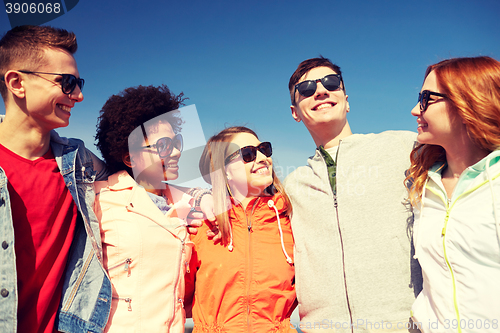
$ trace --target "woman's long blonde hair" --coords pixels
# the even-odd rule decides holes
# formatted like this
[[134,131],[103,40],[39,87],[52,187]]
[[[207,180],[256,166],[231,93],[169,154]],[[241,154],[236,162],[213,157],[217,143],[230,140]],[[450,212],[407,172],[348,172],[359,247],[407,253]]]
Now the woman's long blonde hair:
[[[214,203],[214,208],[219,230],[222,235],[221,243],[225,246],[229,245],[230,235],[228,210],[231,206],[229,185],[225,169],[225,160],[228,155],[233,152],[230,147],[235,146],[230,142],[236,134],[243,133],[250,133],[258,139],[257,134],[249,128],[241,126],[228,127],[210,138],[207,143],[200,159],[199,168],[204,179],[208,183],[212,185],[212,191]],[[273,168],[272,173],[273,183],[268,189],[272,192],[276,191],[282,194],[286,203],[286,213],[288,216],[291,212],[291,204],[278,177]]]
[[[457,114],[464,121],[469,138],[480,148],[490,152],[500,147],[500,62],[490,57],[483,56],[481,57],[448,59],[428,67],[426,71],[424,81],[430,72],[434,72],[441,92],[445,94],[450,105],[449,110]],[[405,183],[409,189],[410,201],[414,206],[420,201],[423,188],[428,175],[428,171],[436,162],[446,162],[446,155],[443,147],[429,144],[418,144],[411,153],[411,165]]]

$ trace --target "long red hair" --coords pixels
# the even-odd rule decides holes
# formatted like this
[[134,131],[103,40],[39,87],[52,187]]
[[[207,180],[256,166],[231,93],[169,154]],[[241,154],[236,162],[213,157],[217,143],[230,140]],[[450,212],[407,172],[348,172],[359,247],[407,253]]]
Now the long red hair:
[[[475,144],[480,148],[490,152],[500,147],[500,62],[490,57],[482,56],[467,58],[454,58],[445,60],[428,67],[425,74],[425,79],[431,71],[435,73],[441,92],[445,94],[451,106],[450,111],[456,113],[465,123],[468,135]],[[445,150],[441,146],[426,144],[418,144],[411,153],[411,165],[404,184],[409,184],[410,200],[414,205],[420,200],[423,188],[428,175],[428,171],[436,162],[446,162]]]

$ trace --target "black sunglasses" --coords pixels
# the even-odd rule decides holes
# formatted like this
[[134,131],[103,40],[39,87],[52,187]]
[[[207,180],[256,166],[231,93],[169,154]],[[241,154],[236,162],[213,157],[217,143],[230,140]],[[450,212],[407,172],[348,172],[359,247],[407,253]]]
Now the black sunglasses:
[[259,151],[267,157],[270,157],[272,154],[272,146],[270,142],[263,142],[256,146],[246,146],[239,149],[227,156],[225,160],[225,165],[231,162],[241,154],[242,158],[245,163],[249,163],[250,162],[255,161],[257,155],[257,151]]
[[434,92],[427,90],[425,90],[420,93],[419,92],[418,102],[420,105],[420,111],[423,112],[427,110],[430,96],[433,95],[441,97],[448,97],[444,94]]
[[165,158],[171,155],[174,147],[182,153],[183,147],[183,138],[181,134],[176,134],[173,138],[165,137],[159,138],[155,144],[139,147],[142,148],[156,148],[160,158]]
[[334,91],[340,88],[341,82],[342,82],[342,78],[340,74],[330,74],[320,79],[314,80],[307,80],[299,83],[295,85],[294,96],[297,90],[301,95],[305,97],[309,97],[313,95],[316,91],[317,87],[317,82],[321,82],[324,87],[329,91]]
[[33,75],[40,74],[53,75],[57,75],[62,77],[61,84],[62,91],[63,93],[68,95],[72,93],[78,84],[78,86],[82,91],[84,84],[84,79],[80,78],[76,78],[74,75],[70,74],[46,73],[48,72],[37,72],[31,71],[19,70],[17,71],[22,73],[29,74],[35,74]]

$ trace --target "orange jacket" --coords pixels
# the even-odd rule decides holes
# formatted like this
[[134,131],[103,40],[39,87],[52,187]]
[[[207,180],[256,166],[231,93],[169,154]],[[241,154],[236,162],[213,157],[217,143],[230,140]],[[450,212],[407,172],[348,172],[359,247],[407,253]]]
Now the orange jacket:
[[[290,221],[284,214],[285,202],[280,193],[270,197],[258,197],[251,201],[244,212],[242,205],[234,205],[229,212],[234,247],[232,252],[220,244],[215,244],[205,236],[208,228],[205,224],[192,239],[195,244],[186,286],[186,302],[190,302],[193,292],[193,283],[195,288],[192,310],[194,325],[194,332],[226,332],[230,333],[247,332],[297,332],[290,326],[290,316],[297,305],[294,280],[294,265],[288,263],[286,255],[282,248],[282,240],[288,256],[293,260],[293,240]],[[279,218],[283,235],[281,239],[277,216],[274,208],[267,204],[271,198],[279,212]]]

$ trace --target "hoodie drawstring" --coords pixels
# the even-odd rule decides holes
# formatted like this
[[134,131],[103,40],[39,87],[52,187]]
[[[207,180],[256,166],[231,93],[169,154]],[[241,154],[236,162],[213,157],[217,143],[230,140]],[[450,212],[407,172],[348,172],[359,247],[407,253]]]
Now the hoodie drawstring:
[[234,248],[233,245],[233,240],[232,229],[231,222],[228,223],[230,235],[230,242],[228,246],[228,250],[231,252],[232,252]]
[[496,205],[496,199],[491,177],[489,171],[490,157],[486,162],[486,173],[492,197],[493,205],[494,219],[495,217],[496,227],[497,237],[500,244],[500,227]]
[[274,208],[277,218],[280,235],[282,249],[284,254],[286,258],[286,260],[289,264],[293,264],[293,261],[288,254],[286,250],[284,245],[283,234],[280,221],[279,214],[278,210],[273,201],[274,200],[268,200],[268,205],[270,208]]

